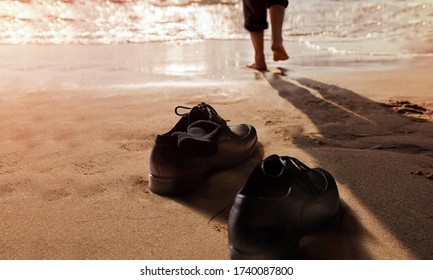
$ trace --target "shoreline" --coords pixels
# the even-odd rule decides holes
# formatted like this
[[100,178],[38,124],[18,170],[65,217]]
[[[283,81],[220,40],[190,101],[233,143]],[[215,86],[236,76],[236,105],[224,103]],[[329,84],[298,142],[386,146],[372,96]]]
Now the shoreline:
[[[314,53],[302,53],[302,48],[295,48],[288,63],[270,65],[270,72],[261,73],[244,68],[252,56],[249,41],[217,42],[212,41],[189,46],[112,46],[88,48],[63,47],[10,54],[0,65],[3,74],[0,102],[0,141],[2,145],[0,163],[0,208],[3,218],[0,234],[0,259],[228,259],[227,220],[231,203],[252,169],[262,158],[274,153],[294,156],[312,167],[319,166],[334,174],[344,207],[343,219],[336,226],[302,240],[299,257],[303,259],[433,259],[431,235],[433,229],[431,212],[433,140],[432,118],[433,100],[430,92],[433,82],[428,76],[433,67],[432,61],[385,62],[382,66],[396,69],[384,73],[380,67],[343,71],[352,64],[335,56],[324,57],[317,66]],[[258,131],[259,143],[251,157],[232,169],[214,173],[191,193],[177,198],[160,197],[148,191],[147,161],[154,137],[169,130],[179,118],[172,112],[177,105],[194,106],[201,101],[211,104],[221,116],[233,123],[252,123]],[[409,117],[381,104],[389,99],[406,100],[429,109],[423,116]],[[275,67],[280,65],[287,70],[285,76]]]
[[[0,71],[4,74],[3,87],[8,80],[16,80],[28,87],[48,89],[86,89],[106,87],[111,88],[136,86],[136,88],[157,82],[209,82],[213,81],[218,82],[246,80],[251,77],[244,67],[250,63],[253,56],[250,40],[205,40],[189,42],[157,42],[130,44],[102,45],[0,45]],[[307,47],[303,42],[289,41],[285,44],[291,58],[287,63],[274,63],[271,58],[270,43],[267,39],[265,43],[266,57],[271,71],[277,71],[276,67],[282,67],[293,76],[309,76],[341,74],[355,74],[361,72],[390,71],[416,65],[431,65],[432,57],[425,54],[420,56],[405,54],[403,49],[399,52],[371,55],[360,47],[359,52],[335,52],[328,48]],[[349,44],[356,46],[355,42]],[[338,49],[339,43],[335,42]]]

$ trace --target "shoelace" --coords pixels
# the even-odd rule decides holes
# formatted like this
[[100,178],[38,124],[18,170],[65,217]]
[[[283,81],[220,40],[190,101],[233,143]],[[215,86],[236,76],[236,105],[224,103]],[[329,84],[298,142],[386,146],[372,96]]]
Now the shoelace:
[[[188,115],[191,111],[195,110],[199,110],[208,114],[209,120],[214,120],[216,118],[217,122],[221,122],[226,125],[226,121],[219,116],[215,109],[211,106],[203,102],[202,102],[196,106],[192,107],[181,106],[177,106],[175,109],[175,114],[179,116],[184,116]],[[190,112],[180,113],[179,114],[179,109],[190,110]]]
[[276,174],[272,174],[266,171],[265,166],[265,162],[263,162],[261,167],[263,174],[270,177],[277,178],[286,173],[294,175],[293,177],[301,180],[308,188],[311,193],[316,194],[320,192],[313,186],[312,182],[308,179],[308,172],[312,171],[310,168],[296,158],[287,156],[282,157],[278,156],[278,161],[275,161],[281,164],[281,168],[280,172]]

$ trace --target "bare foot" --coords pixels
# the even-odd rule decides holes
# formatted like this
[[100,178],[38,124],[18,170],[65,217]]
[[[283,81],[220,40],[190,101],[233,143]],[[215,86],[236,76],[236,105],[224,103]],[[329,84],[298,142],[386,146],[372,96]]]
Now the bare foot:
[[266,64],[262,65],[262,64],[259,65],[255,63],[252,63],[246,66],[249,68],[251,68],[259,71],[263,71],[267,70],[267,68]]
[[286,52],[283,45],[281,44],[274,44],[271,48],[273,52],[273,60],[276,61],[282,61],[290,59]]
[[248,67],[256,70],[261,71],[267,70],[267,67],[264,53],[262,52],[258,53],[255,53],[254,59],[254,63],[252,63],[246,66]]

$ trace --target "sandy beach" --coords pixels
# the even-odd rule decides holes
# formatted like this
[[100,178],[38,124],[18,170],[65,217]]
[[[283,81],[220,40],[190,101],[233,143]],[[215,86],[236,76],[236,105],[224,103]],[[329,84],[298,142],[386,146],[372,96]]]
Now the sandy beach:
[[[254,166],[269,154],[292,155],[310,166],[326,168],[336,179],[344,208],[341,221],[333,227],[302,239],[299,254],[300,259],[433,259],[433,205],[433,93],[433,58],[353,57],[308,50],[296,43],[286,43],[292,59],[284,63],[269,63],[270,71],[261,73],[245,68],[252,55],[250,41],[203,41],[184,44],[157,43],[102,46],[0,46],[0,220],[0,259],[228,259],[227,220],[233,199],[245,182]],[[169,130],[180,118],[173,112],[176,105],[193,106],[202,101],[212,105],[221,116],[232,123],[250,123],[257,128],[259,141],[252,156],[237,167],[212,174],[190,194],[173,198],[159,196],[150,192],[148,186],[148,158],[155,136]]]

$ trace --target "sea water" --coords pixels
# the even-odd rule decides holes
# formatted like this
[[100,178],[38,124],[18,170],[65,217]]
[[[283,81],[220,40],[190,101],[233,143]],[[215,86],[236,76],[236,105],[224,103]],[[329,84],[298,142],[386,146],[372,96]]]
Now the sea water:
[[[242,0],[0,0],[0,91],[13,92],[26,92],[47,89],[69,88],[82,90],[86,88],[142,88],[150,83],[164,85],[185,83],[192,85],[227,82],[238,83],[244,76],[248,81],[251,73],[241,68],[252,61],[253,53],[248,33],[243,26]],[[419,61],[431,61],[423,57],[433,57],[433,0],[402,1],[398,0],[302,0],[292,0],[287,8],[283,30],[286,47],[291,57],[289,62],[272,64],[271,51],[266,47],[267,59],[270,67],[282,66],[289,68],[291,75],[309,75],[315,71],[344,71],[362,69],[382,70],[415,58]],[[270,33],[268,29],[265,34],[269,46]]]
[[[222,40],[245,39],[249,37],[243,26],[242,0],[0,0],[0,44],[116,44],[167,41],[185,42],[210,39]],[[292,0],[286,12],[284,27],[284,40],[289,41],[297,41],[310,48],[325,48],[332,52],[353,51],[353,45],[359,46],[367,42],[371,53],[385,51],[383,41],[389,46],[405,46],[403,52],[415,55],[433,54],[433,0],[417,0],[413,1],[395,0],[310,0],[306,1]],[[341,43],[347,43],[347,49],[341,49]],[[340,48],[335,47],[335,42],[340,43]],[[265,34],[269,39],[269,31]]]

